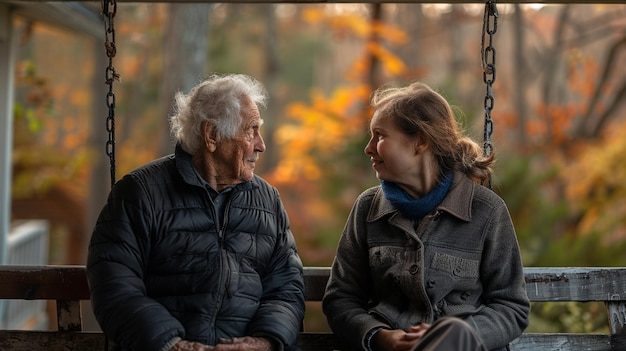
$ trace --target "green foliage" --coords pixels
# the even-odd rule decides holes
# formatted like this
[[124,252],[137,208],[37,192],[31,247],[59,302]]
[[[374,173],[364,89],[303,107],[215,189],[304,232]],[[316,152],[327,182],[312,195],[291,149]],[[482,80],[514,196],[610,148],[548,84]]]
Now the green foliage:
[[558,219],[564,217],[567,213],[566,202],[557,203],[546,198],[546,192],[542,191],[546,183],[556,174],[557,170],[553,168],[541,169],[543,168],[533,169],[533,157],[508,157],[503,153],[498,155],[498,167],[495,171],[493,183],[495,191],[501,195],[507,204],[522,248],[524,264],[526,266],[534,266],[539,258],[543,257],[547,248],[551,247],[551,243],[558,228]]
[[[343,150],[330,159],[325,160],[322,167],[325,173],[325,180],[322,187],[323,197],[328,198],[337,199],[329,204],[336,219],[333,229],[320,233],[323,237],[325,247],[331,247],[334,249],[336,245],[351,208],[358,195],[366,188],[379,184],[379,180],[375,176],[368,157],[364,152],[364,148],[368,140],[369,136],[365,131],[362,135],[358,135],[348,140]],[[332,260],[328,260],[328,265],[332,264]],[[338,163],[337,160],[343,160]]]
[[[296,23],[277,23],[271,24],[266,12],[250,10],[250,6],[229,4],[220,6],[228,9],[227,12],[237,12],[237,20],[216,20],[211,23],[209,46],[209,72],[247,72],[265,81],[267,74],[276,74],[271,79],[279,82],[281,88],[277,89],[279,94],[283,94],[288,91],[291,100],[306,100],[309,95],[309,89],[315,84],[316,64],[330,59],[332,38],[325,34],[312,33]],[[273,24],[280,27],[274,38],[270,37],[267,28]],[[271,68],[275,72],[268,72],[268,55],[274,55],[275,66]],[[269,42],[276,42],[276,47],[270,47]],[[273,99],[272,104],[277,104]]]
[[299,94],[292,95],[296,100],[305,100],[308,96],[308,88],[315,85],[316,63],[331,59],[331,51],[330,44],[331,40],[323,35],[313,35],[295,31],[292,33],[285,33],[285,38],[282,38],[280,47],[281,75],[284,79],[285,84],[296,90]]
[[[500,155],[496,172],[497,180],[495,189],[506,201],[515,225],[525,266],[552,266],[556,267],[585,266],[616,266],[623,265],[623,254],[626,250],[626,243],[620,242],[608,243],[602,232],[579,233],[572,214],[572,207],[565,198],[557,196],[555,188],[559,171],[557,166],[539,167],[540,159],[536,154],[523,157],[510,157]],[[564,303],[542,302],[532,304],[530,325],[527,332],[566,332],[607,333],[606,310],[602,303],[586,303],[570,302]]]
[[538,302],[533,304],[531,312],[530,323],[527,332],[544,333],[562,332],[577,333],[608,333],[606,309],[603,303],[593,302],[586,303],[570,302]]
[[12,158],[13,165],[12,188],[12,198],[25,198],[44,193],[52,188],[73,178],[88,163],[88,150],[84,148],[77,150],[65,147],[65,142],[60,140],[58,145],[51,145],[46,139],[47,134],[58,130],[61,121],[54,108],[53,88],[46,79],[38,75],[35,63],[31,60],[25,60],[17,64],[20,68],[17,81],[16,98],[13,111],[14,116],[14,148]]
[[[19,127],[25,127],[25,133],[36,133],[42,130],[43,124],[43,117],[55,117],[54,104],[54,100],[51,95],[51,89],[47,80],[37,74],[36,65],[34,61],[30,59],[26,59],[19,63],[19,67],[16,91],[18,99],[14,102],[13,111],[14,120],[18,125],[18,133],[20,132]],[[16,136],[20,137],[23,135],[19,134]]]
[[36,114],[34,109],[24,105],[19,102],[15,102],[13,114],[14,114],[14,119],[18,124],[23,120],[28,131],[35,133],[41,130],[43,123],[41,119],[37,118]]

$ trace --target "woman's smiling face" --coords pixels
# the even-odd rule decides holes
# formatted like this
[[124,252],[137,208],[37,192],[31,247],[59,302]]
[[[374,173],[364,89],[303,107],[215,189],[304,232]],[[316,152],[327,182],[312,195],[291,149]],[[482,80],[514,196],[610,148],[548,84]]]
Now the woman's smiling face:
[[371,137],[365,149],[365,154],[369,156],[378,179],[398,183],[407,183],[418,174],[418,167],[416,147],[418,141],[413,137],[406,134],[396,125],[391,117],[383,115],[377,111],[372,118],[370,125],[370,129]]

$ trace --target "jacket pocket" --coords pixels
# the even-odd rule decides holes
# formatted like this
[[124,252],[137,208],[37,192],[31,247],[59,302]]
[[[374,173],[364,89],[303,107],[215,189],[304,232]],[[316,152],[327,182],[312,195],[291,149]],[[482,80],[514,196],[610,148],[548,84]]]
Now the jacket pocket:
[[469,278],[477,278],[479,269],[479,261],[459,257],[439,252],[434,255],[431,265],[432,269],[448,273],[452,276],[462,279]]

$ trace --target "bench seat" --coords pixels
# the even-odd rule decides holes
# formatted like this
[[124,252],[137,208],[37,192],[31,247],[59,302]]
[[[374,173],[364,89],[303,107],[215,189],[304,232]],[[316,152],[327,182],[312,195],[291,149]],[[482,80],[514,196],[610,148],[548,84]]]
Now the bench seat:
[[[526,267],[525,274],[528,296],[532,302],[556,301],[603,302],[607,309],[609,334],[561,333],[525,333],[511,344],[511,351],[541,351],[548,350],[571,351],[586,350],[593,351],[626,350],[626,268],[610,267]],[[0,299],[55,300],[57,313],[57,331],[0,330],[0,351],[31,351],[36,350],[57,351],[66,350],[83,351],[104,350],[105,340],[103,333],[82,331],[82,314],[80,301],[90,299],[84,266],[0,266]],[[299,343],[302,351],[318,351],[347,350],[346,346],[339,343],[332,333],[305,330],[301,333]],[[305,267],[305,300],[321,302],[330,271],[329,267]]]

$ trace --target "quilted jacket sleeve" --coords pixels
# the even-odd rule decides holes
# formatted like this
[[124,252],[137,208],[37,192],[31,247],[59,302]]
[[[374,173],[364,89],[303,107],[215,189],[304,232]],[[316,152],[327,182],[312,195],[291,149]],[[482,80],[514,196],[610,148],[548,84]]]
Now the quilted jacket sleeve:
[[146,289],[143,281],[150,244],[149,237],[153,214],[144,188],[132,177],[126,176],[115,185],[110,194],[107,203],[101,212],[94,229],[88,251],[87,273],[91,294],[92,306],[96,317],[104,333],[123,349],[132,350],[160,350],[175,337],[184,337],[184,329],[180,324],[163,306],[147,296]]

